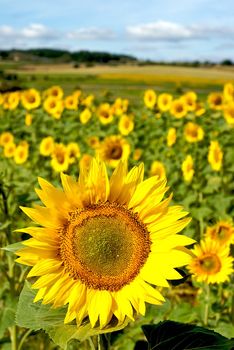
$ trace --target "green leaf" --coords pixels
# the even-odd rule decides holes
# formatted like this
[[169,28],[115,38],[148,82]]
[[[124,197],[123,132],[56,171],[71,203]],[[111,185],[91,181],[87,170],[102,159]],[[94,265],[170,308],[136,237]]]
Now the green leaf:
[[89,322],[79,327],[75,325],[64,325],[64,320],[67,308],[66,307],[54,309],[52,309],[50,305],[43,305],[39,302],[35,303],[33,301],[37,292],[31,288],[30,282],[26,282],[20,296],[16,314],[16,324],[19,326],[32,329],[36,331],[42,329],[46,331],[55,343],[64,349],[66,349],[69,341],[74,339],[82,341],[91,336],[103,333],[107,333],[119,330],[125,327],[128,323],[130,319],[126,319],[122,325],[117,325],[117,320],[104,329],[96,328],[92,328]]
[[7,298],[4,308],[0,316],[0,338],[2,338],[7,328],[12,326],[16,323],[15,322],[16,302],[11,300],[10,298]]
[[30,283],[26,281],[22,291],[20,295],[16,315],[16,324],[22,327],[29,328],[36,330],[44,329],[47,327],[54,326],[60,324],[62,324],[66,314],[66,308],[53,309],[48,305],[43,305],[39,302],[35,303],[33,301],[38,291],[32,289]]
[[143,331],[146,337],[149,344],[149,349],[160,350],[170,350],[168,349],[179,350],[183,349],[196,350],[202,349],[211,350],[229,350],[233,349],[234,345],[234,339],[228,339],[213,331],[205,328],[194,325],[186,324],[170,321],[165,321],[155,325],[148,325],[142,326]]
[[25,248],[25,246],[21,243],[23,242],[16,242],[18,243],[14,243],[9,245],[5,247],[3,247],[0,249],[14,253],[19,250],[23,248]]

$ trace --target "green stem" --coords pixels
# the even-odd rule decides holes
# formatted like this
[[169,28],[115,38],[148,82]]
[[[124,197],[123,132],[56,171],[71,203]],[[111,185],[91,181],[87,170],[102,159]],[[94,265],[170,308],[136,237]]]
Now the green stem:
[[29,334],[33,331],[29,329],[29,330],[26,331],[22,336],[19,343],[18,348],[17,350],[21,350],[22,347],[25,341],[29,335]]
[[205,293],[206,293],[205,297],[205,301],[204,318],[204,325],[207,326],[208,324],[209,316],[209,312],[210,296],[210,289],[209,284],[206,284],[205,287]]
[[16,325],[12,326],[9,330],[10,332],[11,344],[11,350],[17,350],[17,332]]

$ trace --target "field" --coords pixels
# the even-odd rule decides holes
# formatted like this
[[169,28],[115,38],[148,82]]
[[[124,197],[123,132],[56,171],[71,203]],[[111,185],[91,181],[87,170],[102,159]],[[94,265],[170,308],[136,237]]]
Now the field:
[[233,263],[234,228],[233,221],[234,209],[233,184],[234,162],[234,69],[221,67],[199,68],[160,66],[74,67],[70,65],[34,65],[9,62],[0,65],[5,75],[18,75],[14,80],[8,80],[3,84],[19,86],[20,91],[0,93],[0,247],[0,346],[2,350],[99,349],[124,350],[143,349],[232,349],[234,334],[234,288]]

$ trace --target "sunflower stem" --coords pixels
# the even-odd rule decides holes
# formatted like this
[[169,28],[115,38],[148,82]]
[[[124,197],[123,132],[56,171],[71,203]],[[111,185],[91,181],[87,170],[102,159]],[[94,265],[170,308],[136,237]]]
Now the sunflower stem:
[[210,289],[209,284],[206,284],[205,287],[205,301],[204,318],[204,326],[207,326],[208,325],[209,313],[210,295]]
[[11,344],[11,350],[17,350],[17,332],[16,325],[12,326],[9,330],[10,332]]

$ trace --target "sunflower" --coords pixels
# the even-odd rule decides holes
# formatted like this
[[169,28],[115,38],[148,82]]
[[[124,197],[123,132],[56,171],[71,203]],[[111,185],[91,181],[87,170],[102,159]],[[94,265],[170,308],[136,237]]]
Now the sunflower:
[[79,164],[81,170],[82,168],[84,172],[88,171],[88,170],[90,167],[91,161],[92,163],[92,156],[86,153],[81,157]]
[[28,145],[24,144],[20,144],[15,148],[14,155],[14,160],[16,164],[22,164],[26,162],[27,161],[29,152],[28,151]]
[[45,100],[43,104],[43,107],[46,112],[51,115],[57,119],[59,119],[60,118],[64,108],[64,104],[62,100],[61,100],[56,97],[52,96],[48,96]]
[[41,143],[40,144],[40,154],[44,156],[50,156],[52,153],[54,149],[54,141],[53,137],[49,136],[47,137],[42,139]]
[[134,127],[133,117],[132,119],[131,117],[126,115],[122,115],[120,118],[119,122],[118,127],[119,130],[122,135],[126,136],[131,132],[133,131]]
[[191,252],[195,255],[194,256],[190,263],[188,267],[191,273],[194,274],[193,278],[199,282],[204,282],[210,284],[216,283],[220,283],[224,282],[228,280],[230,275],[233,271],[232,266],[233,258],[229,256],[229,247],[221,245],[218,242],[208,238],[208,239],[200,241],[200,246],[198,243]]
[[78,108],[78,104],[79,102],[77,97],[73,95],[71,95],[66,97],[64,102],[65,106],[66,109],[71,110],[77,110]]
[[188,111],[194,111],[196,109],[196,105],[197,97],[196,93],[192,91],[189,91],[180,98],[184,101]]
[[33,237],[23,243],[26,247],[17,252],[19,262],[33,267],[27,276],[37,278],[32,287],[38,291],[34,301],[42,300],[42,304],[50,304],[54,307],[68,306],[64,324],[76,320],[77,325],[88,319],[92,327],[103,328],[114,320],[120,325],[127,319],[134,320],[137,314],[145,315],[145,302],[158,305],[165,301],[160,292],[151,285],[168,287],[168,279],[180,279],[181,275],[174,269],[188,264],[191,258],[189,251],[184,247],[194,242],[191,238],[178,234],[191,220],[185,217],[188,213],[183,211],[181,206],[168,207],[171,197],[162,200],[167,189],[165,179],[160,181],[153,177],[143,181],[144,165],[133,168],[129,173],[125,162],[120,162],[109,181],[105,164],[93,159],[88,170],[80,169],[80,175],[77,182],[69,176],[61,174],[63,190],[56,188],[43,179],[39,178],[40,189],[35,190],[46,207],[21,208],[29,217],[43,227],[31,227],[19,230],[29,234]]
[[86,124],[90,119],[92,116],[92,114],[89,108],[85,108],[80,114],[80,121],[82,124]]
[[148,90],[146,90],[144,94],[144,102],[146,107],[150,109],[153,109],[155,105],[157,100],[157,96],[154,90],[150,89]]
[[171,105],[170,112],[175,118],[180,119],[186,116],[188,111],[187,106],[182,98],[177,99],[173,100]]
[[190,142],[191,143],[197,142],[203,140],[204,136],[204,132],[201,126],[192,122],[188,122],[190,123],[187,123],[184,129],[184,134],[186,141]]
[[78,144],[74,142],[70,142],[67,146],[67,150],[70,164],[75,163],[76,159],[78,159],[79,158],[81,154],[80,153],[80,149]]
[[220,146],[218,141],[211,141],[209,148],[208,157],[208,161],[214,171],[220,171],[221,167],[222,167],[223,153]]
[[222,220],[222,221],[217,222],[217,224],[207,228],[205,235],[213,240],[217,241],[218,242],[222,245],[227,245],[234,244],[234,228],[231,222]]
[[226,83],[224,86],[223,92],[224,100],[227,102],[234,101],[234,85],[231,83]]
[[187,155],[185,159],[182,164],[181,168],[183,173],[184,180],[187,182],[190,182],[192,180],[194,173],[194,169],[193,167],[194,163],[192,158],[191,155]]
[[18,92],[11,92],[13,93],[6,94],[4,102],[4,108],[11,110],[15,110],[18,106],[20,101],[20,93]]
[[112,106],[112,113],[117,116],[120,116],[127,112],[128,107],[129,103],[128,99],[117,98],[114,102]]
[[35,89],[29,89],[22,92],[21,97],[21,101],[24,108],[28,110],[31,110],[39,107],[41,102],[41,97],[39,92]]
[[96,136],[91,136],[87,139],[87,143],[91,148],[95,149],[99,147],[100,146],[100,142],[98,137]]
[[63,172],[68,170],[70,162],[69,154],[67,148],[61,143],[59,144],[54,144],[53,153],[52,151],[51,158],[51,165],[53,169],[57,172]]
[[7,143],[4,148],[4,155],[6,158],[10,158],[14,157],[16,146],[14,143],[14,142],[10,143]]
[[45,91],[45,96],[51,96],[57,99],[62,99],[64,94],[64,93],[63,89],[59,86],[56,85],[51,87]]
[[30,126],[32,123],[32,115],[29,113],[28,112],[25,116],[25,124],[26,126]]
[[170,147],[174,145],[176,141],[177,136],[176,131],[176,129],[174,128],[169,128],[167,136],[167,146]]
[[226,121],[229,125],[234,125],[234,102],[229,102],[226,106],[225,104],[224,111],[224,117]]
[[163,93],[158,96],[157,104],[158,108],[161,112],[165,112],[170,110],[172,101],[173,99],[172,95],[171,95],[167,93]]
[[150,171],[150,175],[153,176],[158,176],[158,179],[162,180],[163,179],[166,177],[166,171],[164,166],[162,162],[158,161],[153,161],[151,165]]
[[113,120],[113,116],[111,107],[109,103],[102,103],[99,107],[97,111],[97,114],[101,123],[104,125],[111,123]]
[[223,107],[223,97],[222,93],[214,92],[215,93],[210,93],[208,96],[208,103],[211,109],[217,110],[221,110]]
[[133,156],[133,160],[138,161],[141,157],[143,152],[142,149],[138,148],[137,147],[134,151]]
[[93,104],[94,100],[94,95],[91,94],[91,95],[86,96],[82,101],[81,103],[82,105],[90,108]]
[[200,102],[197,102],[196,105],[195,111],[195,115],[198,117],[202,116],[206,111],[204,107],[204,103]]
[[12,133],[8,132],[2,132],[4,133],[0,134],[0,146],[7,146],[5,145],[10,144],[14,142],[14,137]]
[[118,135],[111,135],[113,136],[106,137],[97,150],[97,153],[103,161],[104,161],[109,165],[114,168],[116,167],[120,159],[121,160],[127,160],[129,156],[130,152],[130,147],[129,143],[125,139]]

